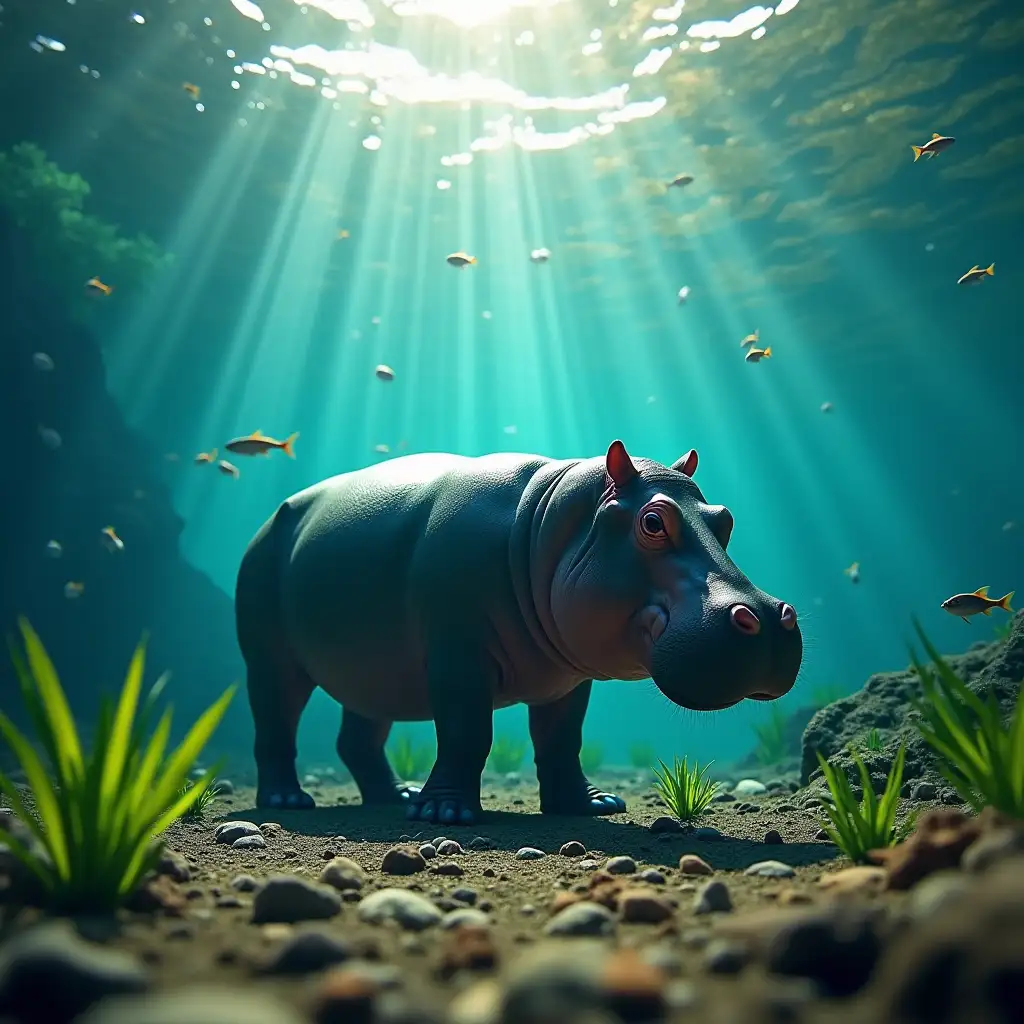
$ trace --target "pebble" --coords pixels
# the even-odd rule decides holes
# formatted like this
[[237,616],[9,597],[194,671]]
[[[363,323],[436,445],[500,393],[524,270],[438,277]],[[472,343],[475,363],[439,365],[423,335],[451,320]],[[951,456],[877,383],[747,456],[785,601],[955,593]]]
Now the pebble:
[[597,870],[600,866],[599,861],[592,859],[583,859],[578,864],[579,868],[584,871],[592,871]]
[[496,849],[496,843],[488,837],[480,836],[476,836],[468,845],[468,849],[476,851],[486,851]]
[[559,911],[544,927],[544,934],[551,936],[578,937],[583,936],[604,936],[615,932],[616,922],[613,913],[603,905],[591,902],[578,902]]
[[76,1018],[95,1003],[109,996],[146,991],[150,982],[148,971],[140,962],[126,953],[83,941],[69,925],[62,921],[46,922],[6,940],[0,951],[0,1016],[19,1021],[46,1021],[50,1024],[64,1024]]
[[679,869],[683,874],[690,875],[710,875],[714,873],[712,867],[704,860],[700,857],[694,854],[685,854],[680,858],[679,865]]
[[384,888],[368,895],[359,903],[358,918],[367,923],[379,924],[389,921],[394,921],[407,931],[421,931],[441,921],[443,914],[437,907],[423,896],[405,889],[393,888]]
[[660,871],[654,868],[648,868],[638,873],[638,879],[654,885],[664,885],[666,881],[664,874]]
[[439,856],[449,856],[460,855],[465,852],[461,844],[454,840],[444,839],[442,842],[433,844]]
[[695,894],[693,908],[694,914],[703,914],[715,912],[728,912],[732,910],[732,902],[729,890],[725,882],[720,880],[714,880],[707,883]]
[[325,865],[320,874],[319,881],[329,885],[338,890],[358,890],[362,888],[365,880],[365,873],[360,865],[349,858],[342,856],[336,856]]
[[463,907],[447,913],[441,921],[441,927],[446,930],[464,927],[484,928],[489,929],[491,924],[490,919],[486,913],[474,907]]
[[533,847],[523,847],[516,851],[515,858],[522,861],[542,859],[545,855],[545,852]]
[[970,880],[960,871],[950,870],[943,870],[928,876],[912,888],[910,896],[910,913],[916,920],[922,921],[946,910],[946,908],[962,900],[971,890]]
[[762,795],[767,792],[767,787],[757,780],[751,779],[742,779],[733,787],[732,792],[736,797],[746,797]]
[[232,888],[240,892],[252,892],[259,888],[259,884],[253,876],[248,874],[241,874],[234,877],[229,883]]
[[418,849],[410,845],[399,845],[389,849],[384,855],[380,869],[383,874],[407,876],[424,870],[426,866],[426,861]]
[[659,924],[673,916],[673,907],[654,890],[644,888],[626,889],[618,895],[618,905],[622,921],[633,923]]
[[191,879],[191,871],[188,861],[182,855],[170,850],[164,849],[156,866],[157,873],[168,877],[180,884],[188,883]]
[[379,987],[373,978],[360,971],[356,971],[343,966],[330,971],[319,982],[313,1001],[313,1015],[317,1024],[366,1024],[377,1019],[376,1006]]
[[667,1009],[665,997],[666,977],[658,967],[645,961],[635,949],[624,948],[614,951],[604,962],[600,975],[600,988],[605,1008],[609,1011],[608,1019],[649,1022],[663,1020]]
[[446,862],[438,865],[433,869],[433,873],[440,876],[449,877],[462,877],[465,873],[463,868],[455,862]]
[[763,842],[768,845],[780,845],[784,843],[784,839],[778,831],[774,829],[769,829],[764,836]]
[[883,867],[861,865],[844,869],[823,875],[818,882],[819,888],[837,895],[874,895],[884,890],[887,882],[887,872]]
[[931,782],[922,781],[915,784],[912,788],[910,794],[911,799],[922,801],[928,801],[935,800],[938,795],[938,788]]
[[236,841],[244,837],[255,836],[262,838],[264,834],[260,826],[252,822],[244,821],[229,821],[221,824],[215,829],[214,836],[216,842],[225,844],[234,845]]
[[[295,1009],[262,991],[218,985],[175,989],[158,993],[107,1000],[87,1014],[75,1020],[75,1024],[180,1024],[185,1021],[207,1024],[237,1024],[240,1020],[248,1024],[305,1024],[306,1018]],[[55,1018],[48,1024],[59,1024]]]
[[341,899],[334,889],[294,875],[277,875],[270,878],[256,894],[253,903],[252,921],[257,924],[274,923],[296,923],[301,921],[329,919],[341,911]]
[[649,831],[653,833],[669,833],[682,832],[684,828],[678,819],[668,816],[663,816],[656,817],[649,827]]
[[721,832],[716,828],[709,826],[703,826],[695,829],[693,834],[696,839],[708,842],[720,841],[723,837]]
[[584,857],[586,854],[586,848],[581,842],[573,840],[567,842],[561,846],[559,853],[561,856],[573,858]]
[[266,974],[283,975],[303,975],[320,971],[348,960],[352,955],[349,945],[339,936],[320,931],[304,931],[293,935],[282,944],[263,965],[262,972]]
[[626,856],[615,856],[608,859],[604,867],[607,872],[614,875],[621,874],[635,874],[637,867],[636,862],[632,857]]
[[795,875],[794,868],[777,860],[767,860],[754,863],[744,870],[744,875],[774,878],[789,878]]
[[711,973],[733,975],[740,973],[750,960],[750,953],[746,946],[729,939],[719,938],[710,942],[707,946],[704,953],[704,964]]
[[243,835],[231,844],[232,849],[244,850],[249,849],[261,849],[266,847],[266,841],[262,834]]
[[738,798],[728,791],[718,791],[712,798],[712,803],[724,803],[736,801]]
[[443,843],[447,841],[447,838],[443,836],[439,836],[430,841],[430,845],[433,845],[436,849]]
[[477,891],[471,887],[463,886],[454,890],[451,895],[454,900],[471,906],[476,904],[478,897]]
[[425,859],[423,860],[431,860],[437,856],[436,848],[430,843],[425,843],[418,848],[419,855]]

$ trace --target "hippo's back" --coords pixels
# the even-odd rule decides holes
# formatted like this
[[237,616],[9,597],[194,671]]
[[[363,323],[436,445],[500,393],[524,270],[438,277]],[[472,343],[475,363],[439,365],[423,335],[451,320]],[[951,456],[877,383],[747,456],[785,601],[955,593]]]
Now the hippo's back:
[[409,718],[429,717],[425,688],[425,652],[421,628],[422,604],[431,596],[431,578],[466,563],[466,548],[479,547],[468,563],[485,579],[507,569],[507,539],[524,489],[537,470],[551,460],[529,455],[501,454],[472,458],[447,454],[422,454],[403,457],[328,479],[292,496],[280,509],[271,532],[282,531],[276,539],[282,618],[289,647],[312,679],[349,708],[372,717]]

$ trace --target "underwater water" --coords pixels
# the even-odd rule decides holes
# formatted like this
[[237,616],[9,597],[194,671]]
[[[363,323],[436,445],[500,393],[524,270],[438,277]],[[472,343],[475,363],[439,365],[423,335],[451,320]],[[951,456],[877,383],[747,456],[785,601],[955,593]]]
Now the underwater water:
[[[284,498],[324,478],[416,452],[531,452],[559,459],[600,456],[619,437],[631,453],[670,464],[692,447],[701,454],[696,479],[710,502],[727,504],[737,521],[728,552],[753,583],[797,608],[806,643],[801,677],[780,708],[808,706],[822,687],[852,692],[873,672],[905,666],[913,615],[943,650],[991,639],[1005,612],[963,620],[939,607],[947,597],[988,585],[997,599],[1024,580],[1024,480],[1020,471],[1022,349],[1018,341],[1024,158],[1023,17],[1009,2],[962,6],[950,0],[785,0],[775,9],[716,0],[669,4],[563,0],[264,0],[176,0],[129,7],[92,0],[10,3],[0,16],[0,148],[31,141],[63,171],[89,183],[84,210],[128,236],[153,239],[134,263],[111,242],[84,257],[76,241],[34,254],[52,280],[52,298],[98,339],[115,402],[155,452],[153,463],[183,521],[181,555],[229,595],[246,544]],[[753,703],[706,715],[674,708],[649,682],[597,684],[584,734],[613,763],[642,741],[667,760],[676,753],[727,761],[749,750],[770,709]],[[330,756],[338,721],[330,699],[316,693],[299,735],[302,758]],[[96,598],[66,544],[64,578],[85,588],[69,598],[62,577],[48,591],[58,625]],[[229,456],[224,443],[257,430],[295,440],[295,458]],[[25,498],[41,508],[60,499],[58,455],[40,433],[40,485]],[[5,167],[0,183],[4,209],[30,226],[36,208]],[[135,516],[113,509],[86,529],[114,528],[131,567]],[[137,578],[174,617],[189,601],[162,577]],[[55,429],[105,445],[86,405]],[[498,712],[495,734],[526,736],[524,708]],[[913,156],[936,133],[956,140],[933,158]],[[771,357],[751,362],[741,341],[754,332]],[[58,360],[32,378],[41,390],[62,368]],[[993,266],[994,274],[957,285],[968,270]],[[445,259],[461,251],[477,262],[459,269]],[[218,471],[216,458],[230,458],[239,475]]]

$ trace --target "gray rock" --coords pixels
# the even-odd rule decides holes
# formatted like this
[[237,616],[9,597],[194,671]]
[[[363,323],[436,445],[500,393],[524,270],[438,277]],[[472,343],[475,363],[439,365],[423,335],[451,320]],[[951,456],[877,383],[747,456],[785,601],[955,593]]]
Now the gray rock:
[[166,848],[162,853],[156,867],[156,873],[169,877],[174,881],[180,883],[185,883],[191,880],[191,872],[190,865],[184,856]]
[[264,974],[299,975],[312,973],[343,962],[351,958],[351,951],[347,943],[339,936],[319,931],[305,931],[293,935],[278,947],[262,968]]
[[515,859],[524,861],[531,860],[538,860],[545,856],[545,852],[533,847],[524,847],[517,850],[515,855]]
[[481,836],[476,836],[469,842],[467,849],[475,851],[487,851],[495,849],[496,845],[494,841],[487,837]]
[[342,904],[338,893],[330,887],[296,876],[280,875],[272,876],[256,894],[253,904],[252,923],[296,923],[302,921],[328,919],[340,912]]
[[431,843],[423,843],[418,849],[420,856],[425,860],[429,860],[434,859],[437,855],[437,850]]
[[673,817],[663,815],[656,818],[648,828],[653,833],[668,833],[683,832],[683,827],[680,821]]
[[248,874],[241,874],[234,877],[230,882],[230,886],[237,891],[242,892],[252,892],[259,888],[259,883],[254,877]]
[[217,796],[230,796],[235,794],[235,786],[231,780],[225,778],[216,780],[213,787]]
[[733,907],[728,887],[724,881],[716,879],[705,883],[695,894],[693,907],[694,913],[699,915],[715,912],[729,912]]
[[233,849],[243,850],[252,849],[261,849],[266,847],[266,841],[262,834],[253,834],[249,835],[243,835],[230,844]]
[[789,878],[795,875],[794,869],[790,866],[776,860],[766,860],[751,865],[744,870],[744,875],[774,878]]
[[648,868],[638,873],[638,879],[650,884],[659,885],[665,884],[666,880],[664,874],[659,870],[652,868]]
[[136,959],[121,951],[105,948],[83,941],[65,921],[44,922],[8,939],[0,949],[0,1016],[23,1022],[45,1022],[49,1024],[67,1024],[94,1004],[108,996],[146,991],[150,982],[148,971]]
[[712,803],[727,803],[736,801],[738,798],[731,793],[725,790],[719,790],[712,798]]
[[214,836],[216,842],[225,844],[232,845],[239,839],[246,836],[263,836],[260,826],[252,822],[246,821],[229,821],[221,824],[215,829]]
[[528,952],[514,964],[503,993],[498,1016],[502,1024],[545,1024],[608,1021],[599,979],[599,970],[605,955],[601,943],[579,938],[571,945],[548,943]]
[[915,800],[924,801],[931,801],[936,799],[938,795],[938,787],[932,782],[923,781],[915,784],[911,790],[910,797]]
[[738,974],[750,962],[750,952],[746,946],[734,940],[719,938],[709,942],[704,952],[704,962],[707,969],[712,973],[730,975]]
[[622,874],[633,874],[637,871],[637,866],[635,861],[632,857],[621,855],[609,858],[605,864],[605,870],[611,874],[615,875]]
[[574,840],[570,840],[562,845],[559,851],[559,855],[571,858],[581,858],[586,856],[586,847],[581,842]]
[[709,826],[702,826],[695,829],[693,834],[696,839],[707,842],[712,842],[719,841],[723,838],[721,832],[716,828]]
[[443,916],[441,911],[432,903],[424,897],[408,890],[397,888],[384,888],[368,895],[359,903],[358,916],[362,921],[379,925],[392,920],[404,929],[411,931],[422,931],[440,922]]
[[755,796],[761,795],[767,793],[767,788],[759,781],[752,779],[741,779],[733,788],[732,793],[739,798]]
[[337,856],[327,863],[322,870],[318,880],[340,891],[361,889],[365,881],[365,872],[359,864],[349,858],[342,856]]
[[487,913],[473,907],[465,907],[451,911],[445,915],[441,922],[441,928],[450,929],[467,926],[489,928],[491,923]]
[[439,856],[450,856],[463,854],[465,852],[461,844],[454,840],[445,839],[442,843],[434,845]]
[[478,898],[478,894],[476,890],[467,886],[463,886],[454,890],[451,895],[452,899],[470,906],[475,905]]
[[184,988],[143,996],[123,997],[107,1000],[82,1017],[75,1020],[76,1024],[221,1024],[306,1024],[306,1018],[291,1006],[260,990],[206,986]]
[[584,871],[596,871],[600,866],[599,862],[591,858],[587,858],[579,861],[577,866]]
[[997,829],[981,835],[962,855],[961,865],[966,871],[977,872],[986,870],[994,864],[1009,857],[1024,853],[1024,827],[1008,827]]
[[603,936],[612,934],[616,927],[616,919],[613,913],[602,905],[591,902],[580,902],[566,907],[549,920],[544,928],[544,933],[549,936],[570,937]]

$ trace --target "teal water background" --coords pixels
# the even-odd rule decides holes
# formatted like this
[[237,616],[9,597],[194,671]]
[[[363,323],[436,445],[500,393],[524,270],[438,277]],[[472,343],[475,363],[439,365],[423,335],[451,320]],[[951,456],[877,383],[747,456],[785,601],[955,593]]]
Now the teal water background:
[[[94,187],[89,208],[132,232],[145,230],[175,257],[142,294],[113,299],[94,314],[114,391],[131,421],[182,461],[165,465],[185,527],[184,555],[229,592],[248,539],[284,497],[320,479],[408,451],[525,451],[561,458],[597,456],[618,436],[633,454],[670,462],[692,446],[701,454],[697,480],[709,500],[729,505],[737,522],[729,553],[756,584],[798,608],[808,643],[801,680],[781,706],[796,707],[819,685],[855,690],[871,672],[905,666],[912,614],[950,652],[993,636],[993,619],[958,620],[938,609],[946,596],[988,584],[994,597],[1024,586],[1020,299],[1024,150],[1024,18],[1011,3],[869,2],[855,5],[803,0],[769,16],[718,0],[696,3],[435,4],[448,18],[396,3],[264,3],[259,21],[249,5],[185,0],[131,11],[80,0],[36,4],[7,18],[5,102],[24,97],[4,120],[4,145],[29,138]],[[728,760],[748,749],[762,705],[702,716],[671,707],[649,682],[597,686],[585,734],[621,762],[630,743],[647,739],[659,752]],[[238,460],[238,481],[192,463],[192,455],[259,428],[279,438],[298,430],[297,459]],[[319,694],[302,725],[304,755],[329,750],[337,719]],[[911,147],[938,131],[958,141],[934,161],[912,162]],[[739,339],[757,327],[773,358],[745,364]],[[995,263],[996,275],[973,289],[955,285],[967,268]],[[495,730],[525,731],[523,708],[500,713]],[[475,254],[479,265],[457,272],[444,260],[455,249]],[[637,74],[641,60],[671,48],[656,74]],[[321,46],[320,67],[295,57],[302,46]],[[685,170],[695,183],[665,192],[664,183]],[[392,383],[373,377],[378,362],[395,368]],[[28,47],[34,32],[66,48]],[[541,245],[553,254],[544,266],[528,258]],[[857,586],[842,571],[856,560],[862,572]],[[180,87],[198,83],[201,107]]]

